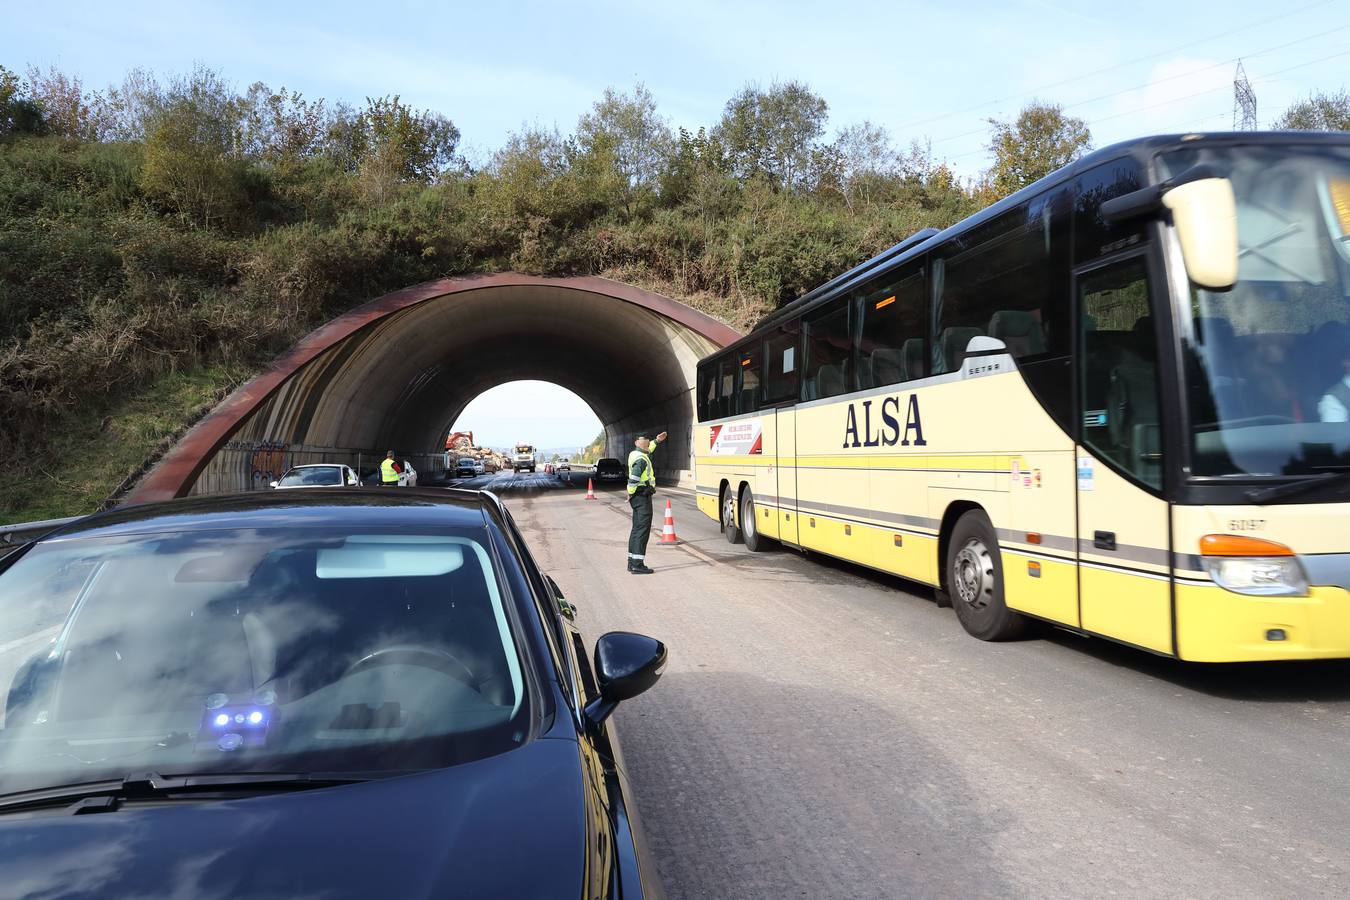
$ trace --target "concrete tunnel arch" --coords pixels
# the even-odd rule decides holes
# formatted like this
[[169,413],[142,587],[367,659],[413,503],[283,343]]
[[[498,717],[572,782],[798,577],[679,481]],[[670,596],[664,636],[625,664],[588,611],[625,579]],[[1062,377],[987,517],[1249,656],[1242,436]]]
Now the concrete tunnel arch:
[[[637,432],[665,429],[671,434],[660,468],[673,479],[691,468],[695,362],[740,336],[733,328],[680,302],[630,285],[597,277],[550,278],[510,273],[440,279],[379,297],[313,331],[248,383],[236,390],[184,435],[128,495],[127,502],[146,502],[191,494],[257,488],[260,471],[303,462],[365,460],[391,447],[409,455],[439,451],[454,419],[474,397],[499,384],[520,380],[550,381],[574,392],[589,404],[604,426],[609,455],[623,455]],[[523,420],[521,440],[534,440]]]

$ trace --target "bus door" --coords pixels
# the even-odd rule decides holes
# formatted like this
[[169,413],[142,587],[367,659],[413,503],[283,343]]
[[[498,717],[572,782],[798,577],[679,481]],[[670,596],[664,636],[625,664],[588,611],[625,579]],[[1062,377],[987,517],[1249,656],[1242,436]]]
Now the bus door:
[[1079,420],[1082,424],[1082,440],[1077,446],[1077,539],[1081,628],[1162,653],[1173,654],[1168,505],[1162,497],[1162,446],[1159,395],[1158,338],[1150,300],[1147,257],[1142,253],[1078,270],[1075,274],[1078,340],[1077,367]]
[[796,459],[797,449],[795,427],[796,412],[794,408],[778,408],[774,414],[777,453],[776,458],[779,538],[785,543],[799,545],[798,519],[796,503],[797,493],[797,476]]

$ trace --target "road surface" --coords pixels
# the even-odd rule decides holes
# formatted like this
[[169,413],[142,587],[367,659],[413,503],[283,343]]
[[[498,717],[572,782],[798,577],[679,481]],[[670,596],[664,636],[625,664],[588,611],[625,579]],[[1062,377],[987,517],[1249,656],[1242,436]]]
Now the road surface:
[[599,501],[584,501],[585,475],[570,487],[555,476],[507,473],[468,482],[501,492],[536,555],[575,605],[590,640],[613,628],[649,633],[669,643],[672,661],[657,687],[617,710],[626,758],[658,869],[672,898],[897,897],[1245,897],[1350,896],[1350,664],[1208,667],[1178,663],[1061,632],[1017,643],[985,644],[970,638],[925,589],[847,565],[782,550],[757,555],[727,543],[686,492],[662,492],[657,499],[657,531],[669,496],[682,546],[650,548],[651,577],[625,574],[628,513],[622,488],[598,491]]

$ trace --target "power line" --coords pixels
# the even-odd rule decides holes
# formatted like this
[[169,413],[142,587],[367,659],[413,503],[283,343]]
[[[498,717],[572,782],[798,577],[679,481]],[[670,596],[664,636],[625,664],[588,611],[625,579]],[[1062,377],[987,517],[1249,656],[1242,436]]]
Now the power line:
[[904,131],[917,126],[965,114],[1012,100],[1032,96],[1049,89],[1080,81],[1164,56],[1243,31],[1293,16],[1322,5],[1326,5],[1333,0],[1317,0],[1304,6],[1264,19],[1254,21],[1227,31],[1218,33],[1161,51],[1149,54],[1107,67],[1056,81],[1031,90],[980,103],[970,107],[911,122],[897,127],[897,131]]
[[[1105,122],[1151,110],[1168,106],[1177,103],[1231,89],[1231,85],[1225,84],[1220,86],[1121,112],[1099,118],[1085,124],[1090,128]],[[1345,56],[1350,55],[1350,48],[1332,54],[1274,71],[1263,77],[1256,79],[1257,83],[1264,83],[1275,76]],[[944,157],[944,161],[958,160],[978,154],[987,152],[987,148],[980,148],[956,156]]]
[[[1350,29],[1350,25],[1344,25],[1328,30],[1324,30],[1281,44],[1266,48],[1206,66],[1151,81],[1144,84],[1118,90],[1061,106],[1062,110],[1074,109],[1171,81],[1190,77],[1239,62],[1243,59],[1252,59],[1271,54],[1295,45]],[[941,144],[983,133],[986,129],[982,127],[977,129],[946,137],[932,140],[932,144]]]

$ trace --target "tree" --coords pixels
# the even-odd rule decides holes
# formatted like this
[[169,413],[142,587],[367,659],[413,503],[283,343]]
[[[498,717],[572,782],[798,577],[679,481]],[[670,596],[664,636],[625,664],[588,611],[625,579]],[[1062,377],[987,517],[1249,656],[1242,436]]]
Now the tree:
[[240,145],[243,153],[251,158],[277,165],[293,163],[317,153],[322,146],[328,121],[324,101],[307,101],[297,92],[288,92],[284,86],[277,92],[260,82],[251,85],[242,99]]
[[858,205],[869,206],[896,180],[900,165],[900,159],[891,144],[889,135],[885,129],[865,121],[840,130],[833,143],[819,153],[819,170],[815,178],[818,185],[830,184],[838,189],[850,209]]
[[27,92],[26,87],[17,75],[0,65],[0,138],[12,134],[42,134],[45,130],[41,107]]
[[152,119],[163,107],[166,101],[164,90],[151,71],[137,68],[132,70],[125,76],[121,85],[109,88],[107,95],[95,95],[96,118],[103,130],[97,139],[107,141],[143,141],[149,133]]
[[792,189],[805,185],[820,146],[828,111],[825,100],[811,91],[803,82],[790,81],[785,83],[774,82],[767,91],[752,85],[746,87],[728,102],[714,135],[724,148],[733,173],[743,180],[762,175],[781,187]]
[[603,96],[579,122],[576,136],[579,149],[584,153],[601,146],[608,147],[619,174],[634,188],[653,187],[674,148],[674,139],[670,128],[658,114],[653,97],[643,84],[637,84],[631,96],[607,88]]
[[428,183],[451,164],[460,136],[458,128],[447,118],[437,112],[416,110],[401,102],[399,95],[374,99],[367,98],[367,108],[363,115],[367,141],[367,160],[388,169],[401,181]]
[[68,76],[51,66],[45,71],[31,66],[28,72],[28,81],[32,98],[39,104],[48,133],[74,140],[97,141],[109,130],[111,115],[101,95],[96,93],[87,99],[79,77]]
[[241,199],[240,164],[231,158],[235,150],[239,116],[239,100],[216,72],[199,66],[189,77],[173,82],[162,104],[148,119],[142,185],[148,193],[159,198],[186,223],[209,227],[220,224],[235,211]]
[[1350,95],[1344,90],[1333,94],[1316,93],[1291,105],[1272,126],[1278,130],[1350,131]]
[[1090,131],[1083,120],[1065,115],[1060,105],[1033,102],[1021,110],[1014,122],[1004,122],[992,118],[988,120],[993,129],[989,148],[996,158],[989,174],[994,192],[999,196],[1006,196],[1030,184],[1082,156],[1091,146]]

